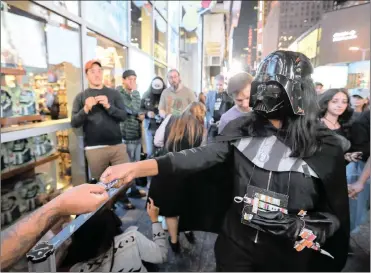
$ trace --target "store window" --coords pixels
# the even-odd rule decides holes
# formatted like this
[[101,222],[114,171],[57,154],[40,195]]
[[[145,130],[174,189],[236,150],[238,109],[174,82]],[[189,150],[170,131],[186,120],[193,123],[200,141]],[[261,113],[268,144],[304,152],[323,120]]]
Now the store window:
[[167,61],[167,41],[168,43],[167,36],[167,24],[163,17],[162,17],[156,10],[154,14],[155,16],[155,43],[154,54],[155,58],[162,62],[166,63]]
[[162,78],[166,82],[167,71],[167,67],[164,65],[158,62],[155,62],[155,76],[158,76]]
[[131,1],[131,45],[136,47],[151,55],[152,55],[153,30],[152,29],[152,17],[153,9],[151,4],[147,1]]
[[81,81],[80,48],[80,30],[78,25],[29,1],[13,1],[1,6],[1,94],[2,102],[1,117],[6,119],[4,124],[9,125],[19,124],[27,120],[37,121],[64,118],[68,117],[71,110],[68,101],[81,91],[82,85]]
[[152,80],[154,77],[154,68],[153,59],[146,54],[135,49],[131,49],[130,51],[129,58],[130,69],[132,69],[136,72],[137,76],[137,90],[140,92],[141,96],[148,90]]
[[[173,1],[155,1],[155,7],[157,11],[159,11],[162,16],[167,20],[168,18],[168,3]],[[175,0],[174,2],[176,2]]]
[[85,12],[84,13],[88,22],[97,27],[98,30],[101,30],[110,35],[117,37],[121,40],[126,41],[128,40],[128,1],[84,1]]
[[168,13],[169,23],[172,28],[177,31],[179,30],[180,18],[180,6],[179,1],[169,1],[168,4],[168,8],[169,12]]
[[169,47],[168,54],[168,63],[169,67],[173,68],[177,68],[178,66],[179,47],[179,34],[173,30],[171,30],[169,34],[170,35],[168,43],[168,49]]
[[116,43],[88,29],[87,38],[86,54],[87,60],[96,59],[100,61],[102,65],[103,73],[103,79],[104,85],[111,88],[115,88],[122,84],[122,75],[126,67],[127,61],[127,48]]
[[52,1],[54,5],[58,6],[59,7],[63,8],[72,13],[76,15],[79,15],[80,13],[80,8],[79,1]]

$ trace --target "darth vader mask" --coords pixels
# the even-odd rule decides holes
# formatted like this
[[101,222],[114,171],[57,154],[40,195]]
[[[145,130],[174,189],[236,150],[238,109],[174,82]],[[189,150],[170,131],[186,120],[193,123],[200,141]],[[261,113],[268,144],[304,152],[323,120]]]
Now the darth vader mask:
[[251,87],[251,93],[250,106],[253,110],[269,119],[281,119],[286,115],[304,115],[304,91],[302,88],[302,80],[310,76],[314,70],[309,60],[304,54],[290,51],[276,51],[267,56],[262,62],[259,67],[255,78]]

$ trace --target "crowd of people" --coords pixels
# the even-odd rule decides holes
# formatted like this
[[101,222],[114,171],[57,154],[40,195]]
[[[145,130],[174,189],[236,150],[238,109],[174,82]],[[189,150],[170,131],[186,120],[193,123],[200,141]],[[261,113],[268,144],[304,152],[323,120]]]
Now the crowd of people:
[[[155,77],[143,97],[137,90],[135,70],[127,70],[123,73],[121,85],[115,90],[103,86],[101,63],[95,59],[84,65],[89,88],[76,96],[73,107],[71,123],[74,128],[83,127],[86,156],[92,181],[68,190],[2,233],[1,252],[1,269],[7,269],[24,255],[47,232],[69,216],[94,211],[102,204],[107,203],[74,234],[66,249],[66,255],[59,256],[58,266],[66,271],[116,271],[125,272],[152,271],[151,264],[166,262],[168,243],[173,252],[180,253],[179,232],[183,232],[190,243],[196,242],[195,230],[219,233],[215,245],[216,271],[341,271],[350,252],[349,237],[367,219],[370,195],[369,183],[370,171],[370,123],[369,90],[323,89],[323,85],[312,81],[313,68],[308,58],[300,53],[288,51],[275,51],[263,60],[255,77],[243,71],[230,78],[225,89],[225,76],[219,75],[214,78],[215,89],[199,97],[182,83],[180,73],[174,68],[167,73],[168,88],[162,77]],[[113,209],[116,204],[123,204],[126,210],[135,209],[129,198],[148,198],[147,211],[152,223],[153,237],[151,241],[132,227],[123,232],[120,228],[122,224]],[[94,181],[109,183],[119,179],[120,193],[110,202],[104,187]],[[148,193],[139,187],[139,179],[145,177],[148,182]],[[144,153],[147,160],[141,160]]]

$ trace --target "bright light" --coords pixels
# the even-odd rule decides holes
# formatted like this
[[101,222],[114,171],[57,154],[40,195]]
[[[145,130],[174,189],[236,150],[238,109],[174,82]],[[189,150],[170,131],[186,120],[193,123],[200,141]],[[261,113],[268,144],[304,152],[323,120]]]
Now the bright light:
[[352,51],[357,51],[361,49],[358,47],[350,47],[349,50]]
[[243,50],[249,51],[250,50],[247,46],[246,48],[243,48]]

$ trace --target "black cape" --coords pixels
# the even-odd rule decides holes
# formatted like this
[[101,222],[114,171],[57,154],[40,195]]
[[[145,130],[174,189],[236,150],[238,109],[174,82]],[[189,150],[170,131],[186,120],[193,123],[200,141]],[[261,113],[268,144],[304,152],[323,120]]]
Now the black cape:
[[[336,138],[331,131],[324,128],[319,124],[318,130],[322,130],[319,134],[322,144],[321,148],[312,156],[304,159],[309,166],[316,172],[323,184],[330,209],[340,220],[341,226],[339,230],[330,238],[326,242],[322,247],[336,258],[329,263],[329,259],[323,255],[316,255],[316,260],[311,271],[341,271],[346,262],[348,252],[350,228],[349,219],[349,205],[344,157]],[[202,172],[198,173],[197,185],[192,183],[183,190],[187,197],[187,209],[181,212],[179,227],[180,231],[191,230],[197,230],[218,233],[221,229],[224,217],[233,201],[233,176],[231,173],[233,166],[229,166],[228,163],[224,163]],[[267,122],[252,114],[237,119],[229,123],[217,139],[217,141],[230,141],[237,140],[243,137],[255,136],[264,137],[265,135],[264,127]],[[287,138],[277,135],[280,140],[287,143]],[[186,182],[191,180],[185,179]]]

